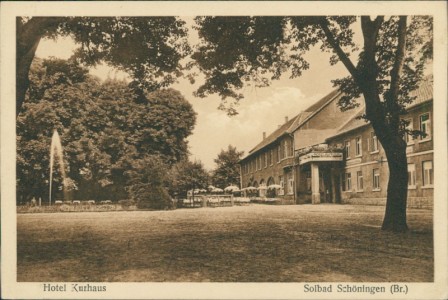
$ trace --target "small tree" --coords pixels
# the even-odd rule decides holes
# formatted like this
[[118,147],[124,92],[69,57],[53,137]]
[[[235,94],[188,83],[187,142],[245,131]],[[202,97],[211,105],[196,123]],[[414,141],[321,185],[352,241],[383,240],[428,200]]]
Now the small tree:
[[196,161],[192,162],[188,160],[183,160],[174,166],[173,175],[174,180],[174,184],[173,188],[177,193],[180,197],[186,197],[188,190],[203,189],[207,187],[209,179],[209,175],[200,161]]
[[227,150],[221,150],[217,157],[214,161],[216,163],[216,167],[213,171],[212,176],[212,181],[213,185],[223,188],[229,185],[233,185],[240,186],[240,168],[238,164],[244,153],[244,151],[239,152],[236,148],[229,144]]

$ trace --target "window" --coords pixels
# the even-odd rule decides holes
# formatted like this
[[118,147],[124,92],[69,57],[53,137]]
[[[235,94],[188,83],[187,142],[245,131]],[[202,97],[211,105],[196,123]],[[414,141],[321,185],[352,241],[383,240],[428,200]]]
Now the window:
[[281,188],[279,190],[279,195],[284,195],[284,181],[283,176],[279,176],[279,181]]
[[356,137],[356,146],[355,150],[356,154],[355,155],[357,156],[361,156],[362,154],[362,141],[361,137]]
[[277,162],[279,163],[281,159],[281,146],[279,145],[277,149]]
[[291,171],[288,175],[288,193],[289,195],[293,194],[293,187],[294,185],[293,174]]
[[345,176],[345,185],[346,183],[345,189],[346,191],[350,191],[352,187],[351,180],[351,173],[346,173]]
[[266,151],[264,154],[264,168],[267,168],[268,164],[268,154]]
[[260,154],[259,156],[259,170],[263,169],[262,168],[262,158]]
[[379,169],[373,169],[373,190],[376,191],[380,190],[380,174]]
[[271,149],[270,152],[270,164],[272,167],[274,160],[274,149]]
[[416,178],[415,165],[413,164],[408,164],[407,169],[408,167],[408,188],[415,188],[416,184]]
[[350,141],[348,140],[349,141],[345,141],[345,152],[346,158],[350,158]]
[[258,170],[258,163],[259,161],[257,156],[255,159],[255,170]]
[[311,191],[311,171],[307,171],[306,174],[306,183],[307,191]]
[[427,113],[420,116],[420,131],[424,133],[426,135],[422,136],[421,135],[421,140],[427,140],[431,138],[430,122],[430,118],[429,113]]
[[288,155],[288,140],[285,140],[284,143],[284,156],[282,157],[287,157]]
[[[414,143],[414,139],[413,136],[408,133],[405,133],[405,140],[408,145]],[[413,124],[412,120],[405,120],[410,123],[406,126],[407,131],[408,130],[413,130]]]
[[370,150],[373,154],[373,152],[378,152],[378,140],[376,135],[375,132],[372,131],[370,135]]
[[433,162],[431,161],[424,161],[423,164],[423,186],[432,186],[433,184]]
[[293,142],[292,140],[287,144],[289,145],[288,150],[288,156],[291,157],[293,156]]
[[357,189],[358,191],[362,191],[363,189],[363,176],[362,171],[357,171]]
[[342,191],[346,191],[346,174],[341,174],[341,187]]

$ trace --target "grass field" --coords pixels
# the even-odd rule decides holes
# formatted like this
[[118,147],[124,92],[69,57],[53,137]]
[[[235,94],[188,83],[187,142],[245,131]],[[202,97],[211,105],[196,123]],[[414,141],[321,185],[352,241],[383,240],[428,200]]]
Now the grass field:
[[341,281],[372,282],[402,281],[413,282],[433,282],[433,251],[432,210],[408,210],[408,224],[412,230],[404,234],[392,234],[379,230],[385,207],[337,205],[314,205],[280,206],[251,205],[231,207],[188,209],[169,211],[149,211],[18,214],[18,265],[17,274],[19,282],[84,281],[106,281],[139,282],[143,281],[280,282]]

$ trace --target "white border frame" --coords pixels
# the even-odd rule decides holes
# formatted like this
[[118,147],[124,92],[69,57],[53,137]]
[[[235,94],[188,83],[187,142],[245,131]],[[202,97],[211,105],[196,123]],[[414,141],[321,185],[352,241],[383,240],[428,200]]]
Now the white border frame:
[[[184,2],[138,2],[1,2],[1,104],[0,108],[1,124],[1,196],[2,200],[1,213],[2,247],[1,251],[2,263],[2,298],[15,299],[31,299],[36,298],[59,299],[63,298],[90,299],[94,298],[117,299],[121,298],[134,299],[152,298],[163,299],[294,299],[303,297],[325,299],[403,299],[448,299],[447,284],[447,239],[447,192],[446,188],[447,168],[447,84],[447,15],[447,5],[444,1],[424,2],[415,1],[389,2],[374,1],[362,2],[266,2]],[[43,294],[42,283],[16,283],[16,215],[15,200],[15,155],[16,151],[15,128],[15,17],[28,15],[37,16],[56,16],[65,15],[104,16],[125,15],[129,16],[152,15],[171,15],[182,16],[205,15],[290,15],[296,13],[300,15],[370,15],[375,14],[396,15],[429,14],[434,16],[434,39],[435,43],[434,56],[434,125],[434,160],[438,162],[434,172],[435,183],[434,202],[435,283],[409,283],[410,291],[406,296],[386,294],[353,294],[333,293],[303,294],[305,283],[106,283],[108,292],[100,294],[85,293]],[[389,282],[379,283],[389,287]],[[367,286],[375,283],[362,283]]]

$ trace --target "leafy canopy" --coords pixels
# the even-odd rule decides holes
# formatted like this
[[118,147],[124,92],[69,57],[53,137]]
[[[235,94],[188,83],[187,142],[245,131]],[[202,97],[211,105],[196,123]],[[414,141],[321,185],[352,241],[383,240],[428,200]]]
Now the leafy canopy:
[[127,72],[132,80],[130,85],[138,94],[140,101],[144,102],[144,93],[153,91],[166,87],[175,82],[177,77],[182,76],[185,68],[181,61],[192,52],[187,40],[187,30],[185,26],[185,22],[175,17],[18,17],[16,22],[17,28],[17,94],[16,105],[18,114],[22,107],[29,84],[28,78],[31,64],[40,40],[45,37],[54,39],[61,36],[70,36],[79,47],[73,54],[72,59],[87,66],[92,66],[102,62]]
[[[235,106],[243,97],[241,90],[244,86],[251,85],[258,87],[264,87],[285,74],[292,78],[298,77],[310,66],[303,55],[317,47],[322,51],[331,53],[329,63],[333,65],[343,60],[344,65],[353,55],[358,53],[357,64],[349,67],[350,76],[334,80],[334,85],[347,94],[338,103],[343,110],[354,108],[360,104],[356,100],[361,94],[364,77],[373,72],[377,81],[377,92],[381,95],[385,115],[394,110],[404,114],[404,106],[414,99],[408,94],[416,88],[423,75],[425,63],[432,58],[432,18],[428,16],[414,16],[410,18],[406,33],[406,48],[403,71],[399,86],[399,92],[393,104],[387,101],[391,85],[391,73],[397,57],[399,17],[389,17],[380,23],[379,33],[364,33],[364,37],[374,39],[377,67],[373,70],[369,70],[365,61],[366,54],[370,49],[356,45],[354,37],[355,33],[354,26],[359,24],[359,18],[353,16],[267,17],[241,17],[197,17],[195,20],[200,39],[200,44],[192,56],[200,70],[206,75],[206,82],[196,90],[196,96],[205,97],[211,94],[218,94],[223,98],[221,108],[227,110],[231,116],[237,113]],[[359,77],[354,79],[352,71]],[[232,97],[234,101],[227,99]]]

